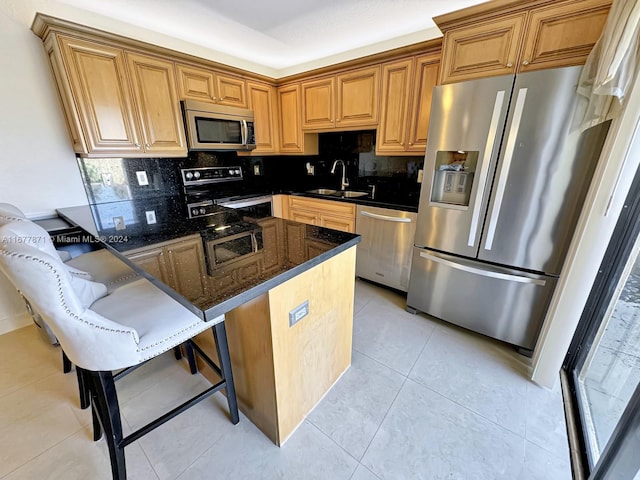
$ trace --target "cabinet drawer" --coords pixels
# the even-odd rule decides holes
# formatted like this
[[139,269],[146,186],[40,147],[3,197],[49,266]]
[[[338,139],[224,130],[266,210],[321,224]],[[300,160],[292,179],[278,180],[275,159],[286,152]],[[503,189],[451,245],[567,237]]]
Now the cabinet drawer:
[[295,196],[289,196],[289,209],[301,209],[311,211],[317,214],[327,214],[340,216],[351,217],[355,216],[355,205],[353,204],[326,200],[328,201]]

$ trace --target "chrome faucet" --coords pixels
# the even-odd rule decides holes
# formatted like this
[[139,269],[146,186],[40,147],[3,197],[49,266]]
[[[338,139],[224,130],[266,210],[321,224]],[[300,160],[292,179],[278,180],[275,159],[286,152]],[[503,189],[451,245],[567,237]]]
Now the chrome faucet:
[[342,173],[341,184],[340,188],[343,192],[345,189],[345,187],[349,186],[349,182],[347,178],[346,177],[346,166],[344,162],[340,159],[338,159],[334,161],[334,162],[331,169],[331,174],[335,174],[335,171],[338,164],[342,164]]

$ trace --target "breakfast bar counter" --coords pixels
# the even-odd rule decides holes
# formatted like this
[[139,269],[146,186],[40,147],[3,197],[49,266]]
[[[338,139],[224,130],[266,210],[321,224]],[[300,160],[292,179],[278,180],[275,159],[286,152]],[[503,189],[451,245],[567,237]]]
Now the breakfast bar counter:
[[[59,215],[73,226],[64,236],[53,236],[58,248],[74,250],[79,244],[108,249],[133,269],[206,320],[224,313],[233,371],[240,410],[277,445],[282,445],[348,367],[351,361],[355,267],[355,248],[360,236],[272,217],[261,219],[240,218],[233,210],[223,208],[206,218],[189,219],[178,213],[180,202],[169,197],[141,203],[130,201],[58,209]],[[199,345],[215,358],[215,347],[209,335],[196,338]],[[215,373],[205,364],[201,364],[201,373],[215,381]]]

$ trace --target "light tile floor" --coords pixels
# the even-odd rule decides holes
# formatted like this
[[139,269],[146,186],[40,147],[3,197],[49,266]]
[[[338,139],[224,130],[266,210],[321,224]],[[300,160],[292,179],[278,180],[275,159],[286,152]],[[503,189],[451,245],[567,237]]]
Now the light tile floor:
[[[357,280],[352,366],[282,448],[275,447],[244,415],[235,427],[228,420],[225,398],[218,394],[179,416],[126,449],[129,478],[147,480],[173,479],[188,480],[220,478],[245,479],[399,480],[407,479],[530,479],[558,480],[571,478],[561,393],[540,388],[526,379],[528,361],[511,348],[428,317],[406,313],[404,296]],[[110,470],[105,443],[91,441],[90,414],[79,409],[74,375],[61,374],[59,348],[47,345],[31,326],[0,336],[0,478],[8,480],[55,479],[110,479]],[[167,354],[118,382],[126,433],[208,383],[202,377],[189,375],[185,365]]]

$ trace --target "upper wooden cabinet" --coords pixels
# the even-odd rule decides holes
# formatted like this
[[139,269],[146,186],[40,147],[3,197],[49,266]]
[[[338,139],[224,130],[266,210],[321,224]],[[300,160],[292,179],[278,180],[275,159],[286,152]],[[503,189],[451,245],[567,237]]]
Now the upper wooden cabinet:
[[476,78],[550,68],[583,64],[602,31],[611,5],[611,0],[566,0],[562,1],[536,0],[523,1],[502,0],[483,4],[434,18],[444,35],[441,76],[441,83],[449,83]]
[[254,111],[256,147],[250,154],[274,154],[279,152],[279,124],[278,101],[276,90],[273,86],[266,84],[254,82],[247,82],[248,98],[248,107]]
[[75,151],[90,157],[111,156],[185,156],[187,151],[184,131],[176,91],[173,63],[148,56],[130,52],[114,46],[64,35],[50,35],[45,44],[63,106]]
[[278,105],[280,113],[280,153],[308,154],[317,154],[318,148],[317,135],[304,134],[302,130],[300,99],[301,99],[300,89],[300,84],[296,84],[286,85],[278,88]]
[[184,156],[186,151],[186,144],[184,127],[175,85],[174,63],[168,61],[136,53],[126,53],[131,76],[137,113],[139,118],[145,153],[157,156],[161,155],[170,156]]
[[380,155],[425,155],[432,91],[437,82],[440,55],[436,54],[428,54],[387,63],[382,65],[382,96],[381,119],[377,134],[376,147],[376,153]]
[[214,102],[219,104],[245,108],[247,107],[247,100],[245,79],[202,68],[178,64],[177,69],[178,81],[181,99],[192,99],[202,101]]
[[373,127],[377,125],[378,121],[379,89],[379,67],[375,66],[342,73],[329,77],[301,82],[302,110],[302,128],[308,130],[319,130],[334,129],[345,130],[363,127]]
[[60,95],[68,106],[65,111],[70,131],[79,132],[79,138],[73,142],[77,152],[91,155],[143,153],[143,149],[140,143],[139,129],[135,115],[132,95],[129,87],[124,50],[71,37],[59,36],[46,44],[50,59],[56,63],[52,65],[57,82]]

